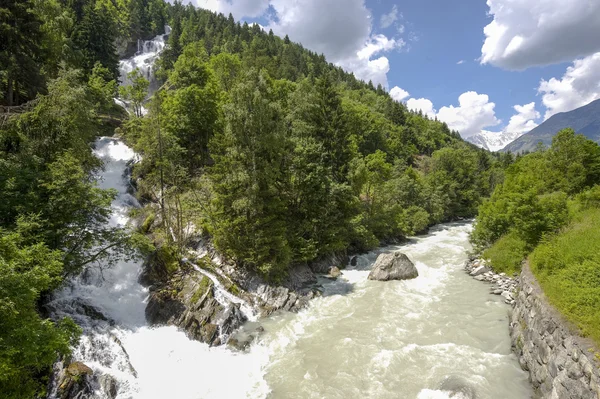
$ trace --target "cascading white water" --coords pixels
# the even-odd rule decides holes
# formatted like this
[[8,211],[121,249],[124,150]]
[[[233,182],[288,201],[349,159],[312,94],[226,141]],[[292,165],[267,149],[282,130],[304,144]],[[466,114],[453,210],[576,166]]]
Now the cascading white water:
[[146,41],[138,40],[138,52],[132,57],[127,59],[121,60],[119,65],[121,86],[130,85],[131,81],[128,79],[127,74],[138,68],[143,76],[152,83],[154,79],[153,69],[156,61],[165,47],[165,42],[170,30],[166,27],[166,33],[162,35],[158,35],[154,39]]
[[[84,329],[80,345],[74,349],[73,359],[85,363],[98,375],[108,374],[117,380],[118,398],[154,399],[173,398],[189,399],[204,398],[243,398],[248,394],[254,397],[266,397],[267,387],[262,377],[262,370],[267,358],[265,349],[257,347],[248,354],[233,353],[224,347],[212,348],[205,344],[190,340],[174,327],[149,328],[145,320],[145,308],[148,291],[137,282],[141,266],[141,262],[119,262],[115,267],[101,271],[93,268],[71,281],[57,293],[49,304],[55,318],[70,316]],[[128,192],[129,183],[125,174],[128,162],[134,159],[136,155],[120,141],[112,138],[102,138],[97,141],[95,153],[106,163],[98,185],[103,188],[114,188],[118,190],[118,196],[113,205],[111,224],[124,225],[128,222],[128,210],[138,202]],[[240,299],[227,292],[225,299],[240,303]],[[100,398],[109,397],[98,385],[96,395]],[[235,379],[235,384],[230,383],[233,375]],[[224,289],[219,285],[216,289]]]
[[257,317],[256,313],[252,307],[242,299],[237,297],[228,291],[219,280],[217,277],[196,265],[190,262],[186,259],[183,260],[186,261],[197,271],[207,277],[212,281],[215,292],[215,298],[222,306],[226,307],[233,303],[239,305],[240,310],[247,320],[252,321],[256,321]]
[[[266,333],[244,353],[233,352],[222,346],[215,348],[189,339],[174,327],[149,328],[144,315],[148,291],[137,282],[141,262],[121,262],[107,271],[91,270],[68,283],[49,304],[55,317],[71,316],[84,330],[81,341],[72,357],[90,366],[97,375],[110,375],[117,381],[118,399],[283,398],[408,398],[412,399],[471,398],[468,392],[476,392],[479,398],[530,398],[531,389],[510,348],[506,320],[508,307],[487,292],[487,287],[465,275],[461,269],[468,249],[468,223],[435,227],[432,233],[401,246],[381,249],[359,257],[356,266],[349,267],[337,281],[322,279],[324,295],[298,314],[286,313],[261,321]],[[114,202],[111,224],[126,225],[128,210],[138,202],[127,193],[129,184],[125,174],[127,163],[137,156],[117,139],[103,138],[96,143],[96,153],[106,164],[98,184],[103,188],[116,188],[119,194]],[[380,252],[401,249],[416,263],[420,275],[416,280],[385,283],[367,280],[368,270]],[[122,77],[138,66],[144,74],[152,73],[152,65],[164,47],[164,35],[141,45],[141,54],[120,63]],[[253,312],[223,288],[216,276],[197,268],[214,282],[219,301],[236,303],[254,319]],[[98,385],[95,396],[105,399],[109,395]]]

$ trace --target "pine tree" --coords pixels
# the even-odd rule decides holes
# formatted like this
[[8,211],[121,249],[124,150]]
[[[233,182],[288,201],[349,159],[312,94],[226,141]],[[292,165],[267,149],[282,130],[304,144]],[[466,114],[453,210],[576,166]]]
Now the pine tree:
[[44,81],[41,74],[43,56],[41,50],[42,37],[41,22],[35,11],[35,3],[31,0],[22,1],[4,1],[0,7],[0,65],[0,70],[5,71],[1,76],[0,81],[4,95],[4,101],[9,106],[16,105],[34,98],[36,94],[44,89]]

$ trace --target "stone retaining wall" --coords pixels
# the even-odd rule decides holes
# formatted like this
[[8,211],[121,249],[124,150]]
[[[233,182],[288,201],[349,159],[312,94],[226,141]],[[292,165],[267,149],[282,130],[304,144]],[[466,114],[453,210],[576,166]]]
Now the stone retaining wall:
[[598,358],[598,351],[590,341],[579,336],[576,331],[548,302],[528,266],[524,264],[517,289],[517,296],[510,323],[510,332],[513,348],[519,358],[521,367],[530,373],[530,379],[538,398],[565,399],[600,399],[600,372]]

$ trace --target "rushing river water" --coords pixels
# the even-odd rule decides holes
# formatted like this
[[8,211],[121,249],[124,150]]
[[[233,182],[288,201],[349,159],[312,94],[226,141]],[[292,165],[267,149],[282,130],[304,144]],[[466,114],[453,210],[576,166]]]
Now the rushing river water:
[[[251,347],[248,353],[235,353],[223,347],[211,348],[204,344],[190,340],[174,327],[151,328],[146,325],[144,313],[147,290],[138,284],[139,262],[121,262],[112,269],[100,273],[92,271],[74,280],[57,295],[52,303],[56,316],[70,315],[85,329],[81,342],[73,357],[87,364],[98,374],[109,374],[118,381],[118,398],[156,399],[161,398],[193,399],[208,398],[460,398],[469,396],[451,396],[449,389],[459,389],[476,394],[476,398],[529,398],[531,393],[526,374],[520,370],[516,357],[511,353],[507,325],[508,306],[488,293],[488,287],[466,275],[462,269],[469,248],[468,237],[471,226],[465,223],[435,227],[429,235],[417,238],[402,246],[387,248],[359,257],[357,266],[346,269],[337,281],[323,280],[324,296],[312,301],[308,308],[297,314],[282,314],[260,321],[265,330],[260,340]],[[116,188],[120,194],[113,204],[112,224],[127,223],[127,210],[138,204],[127,192],[126,163],[136,155],[119,140],[104,138],[97,141],[96,154],[107,164],[99,182],[102,188]],[[414,261],[419,271],[419,277],[410,281],[377,282],[367,280],[368,270],[382,250],[401,250]],[[100,312],[109,320],[98,320],[91,307]],[[106,397],[99,386],[98,397]]]
[[[98,376],[109,375],[117,381],[117,399],[135,399],[342,398],[477,398],[520,399],[532,396],[526,373],[520,370],[516,357],[511,354],[507,323],[508,307],[497,297],[489,295],[487,286],[468,277],[462,269],[469,246],[470,223],[444,225],[433,229],[429,235],[417,238],[402,246],[386,248],[359,257],[357,266],[346,269],[337,281],[322,279],[323,295],[298,314],[284,313],[259,321],[266,331],[247,353],[233,352],[224,347],[212,348],[188,338],[174,327],[149,328],[144,315],[148,291],[137,282],[142,262],[122,262],[107,270],[92,269],[71,281],[55,295],[50,305],[54,317],[70,316],[84,329],[81,341],[72,357],[90,366]],[[135,158],[133,151],[116,139],[102,138],[97,141],[95,152],[106,164],[98,182],[100,187],[118,189],[118,196],[113,204],[112,225],[126,225],[130,208],[140,206],[128,192],[127,163]],[[367,280],[368,271],[380,252],[402,250],[416,263],[420,277],[410,281],[375,282]],[[123,83],[127,84],[126,74],[137,67],[151,79],[153,63],[164,47],[166,35],[161,35],[151,41],[140,43],[140,53],[120,64]],[[95,392],[98,398],[108,397],[102,386],[98,385]],[[224,301],[232,294],[221,292]]]

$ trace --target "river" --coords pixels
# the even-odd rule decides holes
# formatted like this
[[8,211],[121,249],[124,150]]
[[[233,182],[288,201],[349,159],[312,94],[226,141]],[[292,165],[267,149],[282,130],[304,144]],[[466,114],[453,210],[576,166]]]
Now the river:
[[[247,353],[235,353],[224,347],[211,348],[204,344],[190,340],[174,327],[149,328],[143,315],[148,291],[137,282],[141,262],[121,262],[113,268],[99,272],[91,271],[72,281],[54,297],[55,316],[72,316],[85,330],[73,359],[83,361],[97,373],[111,375],[118,381],[118,398],[167,398],[188,399],[211,398],[457,398],[469,396],[452,396],[449,387],[475,393],[477,398],[530,398],[531,389],[510,348],[507,317],[510,307],[488,293],[488,287],[465,274],[462,268],[470,246],[467,237],[472,226],[466,222],[437,226],[427,235],[413,239],[404,245],[382,249],[359,257],[357,266],[347,268],[337,281],[322,279],[324,297],[313,300],[308,308],[297,314],[284,313],[259,321],[266,331]],[[127,192],[126,163],[136,155],[120,141],[108,137],[97,140],[95,153],[106,163],[98,184],[104,188],[116,188],[120,194],[113,204],[112,224],[126,224],[128,210],[138,202]],[[414,261],[419,271],[419,277],[410,281],[379,282],[367,280],[368,270],[381,251],[401,250]],[[109,320],[99,320],[88,312],[91,306]],[[106,397],[98,386],[97,397]]]
[[[110,375],[117,383],[117,399],[143,399],[332,398],[503,398],[530,398],[532,393],[527,377],[511,352],[507,326],[510,307],[488,293],[488,287],[466,275],[462,269],[469,249],[469,222],[437,226],[426,236],[415,238],[401,246],[385,248],[360,256],[355,267],[349,266],[338,280],[320,279],[324,294],[298,314],[284,313],[259,321],[266,331],[247,353],[232,352],[224,346],[215,348],[189,339],[174,327],[150,328],[144,314],[148,291],[137,282],[142,262],[121,262],[109,270],[92,269],[69,282],[55,294],[49,306],[55,318],[70,316],[83,328],[82,342],[74,349],[73,360],[83,361],[98,375]],[[98,179],[99,187],[117,189],[119,195],[112,204],[113,214],[110,224],[127,225],[130,208],[140,206],[128,192],[127,163],[137,157],[132,150],[115,138],[100,138],[95,144],[95,154],[104,161],[105,167]],[[380,252],[397,250],[406,253],[417,266],[419,277],[410,281],[377,282],[367,280],[368,271]],[[126,82],[126,73],[137,67],[151,79],[153,64],[164,47],[165,34],[140,44],[140,53],[121,62],[122,81]],[[96,387],[96,398],[109,397],[100,385]]]

